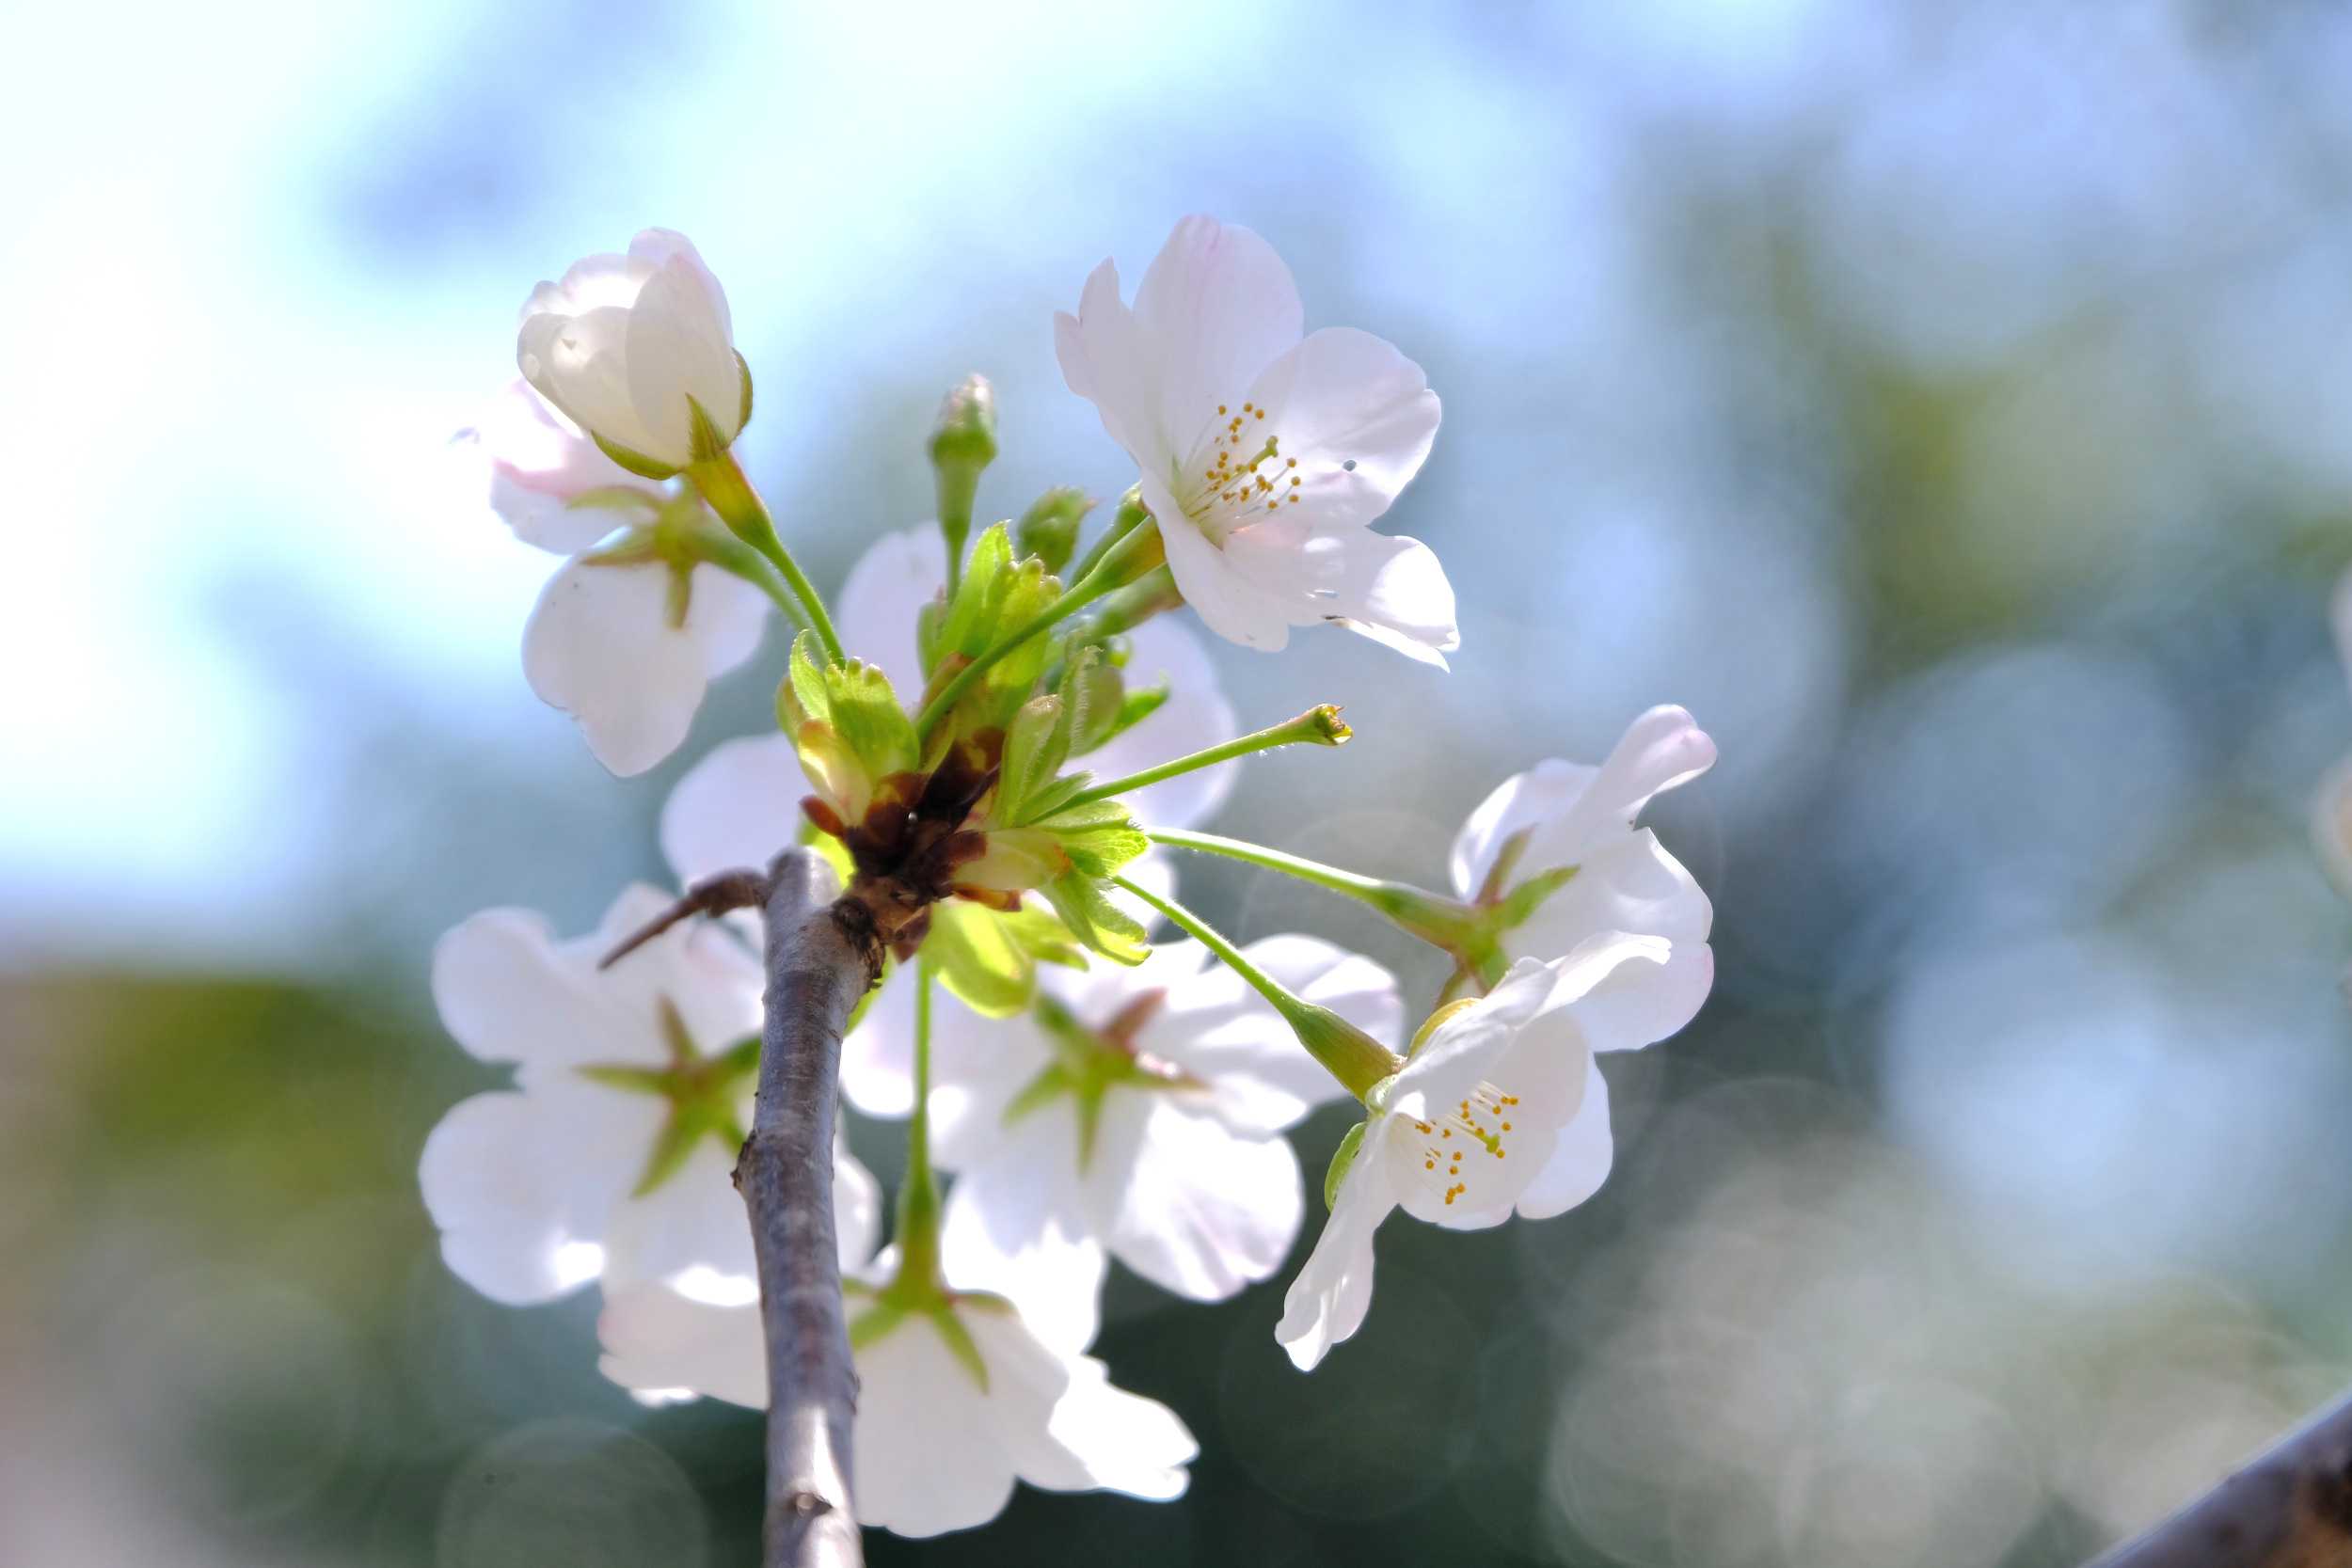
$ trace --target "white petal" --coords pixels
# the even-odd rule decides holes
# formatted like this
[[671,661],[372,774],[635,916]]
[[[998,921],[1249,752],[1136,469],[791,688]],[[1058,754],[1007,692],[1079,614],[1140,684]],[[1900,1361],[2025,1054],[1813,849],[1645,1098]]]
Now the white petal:
[[1312,1370],[1331,1347],[1359,1330],[1372,1299],[1375,1263],[1374,1234],[1396,1204],[1386,1180],[1385,1117],[1372,1119],[1356,1161],[1342,1182],[1327,1222],[1312,1252],[1289,1288],[1276,1335],[1300,1370]]
[[[529,683],[543,700],[575,716],[593,752],[613,773],[628,777],[653,767],[682,742],[705,691],[715,649],[707,650],[691,630],[668,626],[668,567],[593,565],[574,561],[548,580],[524,632],[524,669]],[[693,598],[726,593],[710,581],[736,582],[712,567],[697,567],[693,578]],[[723,610],[718,619],[732,638],[738,638],[735,615]]]
[[[895,1119],[913,1114],[914,1006],[914,975],[911,970],[893,964],[857,1025],[844,1039],[839,1065],[842,1092],[855,1108],[872,1117]],[[935,999],[935,1007],[946,999],[943,994]]]
[[628,253],[631,261],[650,273],[664,267],[683,270],[705,299],[702,309],[707,312],[719,336],[731,341],[731,316],[723,288],[689,238],[676,230],[649,227],[633,237]]
[[[1048,1063],[1051,1053],[1034,1021],[1025,1013],[1005,1019],[986,1019],[958,1002],[941,986],[935,994],[932,1050],[933,1087],[930,1109],[934,1158],[946,1168],[958,1169],[990,1157],[998,1143],[1009,1137],[1058,1140],[1057,1147],[1074,1148],[1074,1131],[1065,1134],[1056,1118],[1067,1112],[1049,1104],[1009,1129],[1003,1118],[1012,1101]],[[908,1018],[903,1037],[912,1041],[912,1019]],[[911,1014],[912,985],[905,998]],[[911,1069],[911,1044],[905,1055]]]
[[[1480,1081],[1500,1082],[1500,1062],[1514,1047],[1520,1033],[1551,1005],[1561,984],[1558,967],[1524,960],[1515,964],[1486,995],[1447,1017],[1412,1055],[1399,1074],[1390,1102],[1394,1115],[1426,1120],[1469,1095]],[[1607,972],[1599,966],[1608,954],[1597,948],[1581,958],[1579,996]],[[1665,943],[1658,942],[1656,957],[1663,957]]]
[[1136,325],[1157,362],[1159,425],[1169,450],[1182,454],[1196,448],[1221,404],[1238,406],[1265,367],[1301,341],[1303,308],[1291,272],[1265,240],[1246,228],[1224,226],[1205,214],[1181,219],[1138,285],[1133,312]]
[[1582,1203],[1601,1187],[1612,1166],[1613,1149],[1607,1085],[1596,1060],[1587,1062],[1588,1085],[1575,1117],[1561,1132],[1550,1157],[1518,1197],[1516,1210],[1524,1218],[1534,1219],[1552,1217]]
[[544,1061],[563,1066],[622,1058],[642,1048],[636,1022],[612,1011],[576,949],[558,942],[545,918],[532,911],[501,908],[477,913],[445,934],[435,946],[431,990],[445,1029],[469,1052],[485,1061]]
[[630,310],[624,351],[630,400],[648,444],[632,448],[649,457],[682,467],[693,459],[690,399],[699,401],[723,440],[731,441],[740,426],[741,377],[721,314],[702,282],[708,275],[681,258],[673,258],[652,272]]
[[760,1315],[755,1306],[722,1307],[691,1300],[660,1285],[643,1284],[609,1291],[598,1323],[602,1371],[609,1380],[639,1393],[686,1390],[755,1409],[767,1404],[765,1349]]
[[[738,1282],[755,1292],[755,1266],[747,1214],[731,1179],[736,1154],[707,1138],[652,1194],[628,1197],[615,1208],[606,1240],[605,1279],[616,1287],[645,1281],[677,1284],[684,1275],[700,1275]],[[620,1168],[633,1180],[648,1155],[651,1137]],[[660,1109],[660,1102],[647,1096],[633,1096]]]
[[[1077,761],[1100,781],[1121,777],[1231,740],[1240,733],[1234,711],[1220,689],[1214,666],[1198,638],[1180,622],[1155,618],[1134,629],[1124,677],[1130,691],[1165,684],[1170,694],[1157,710],[1129,730]],[[1231,765],[1197,770],[1123,796],[1140,819],[1158,827],[1185,828],[1208,819],[1224,801],[1238,775]]]
[[1711,903],[1686,868],[1666,852],[1650,831],[1644,828],[1602,843],[1578,866],[1575,877],[1546,897],[1524,921],[1502,933],[1502,945],[1508,958],[1531,957],[1547,960],[1562,956],[1597,933],[1616,929],[1663,937],[1679,944],[1704,944],[1711,928]]
[[1711,768],[1718,754],[1714,743],[1683,708],[1667,705],[1649,710],[1635,720],[1578,799],[1536,827],[1522,864],[1526,870],[1577,863],[1597,847],[1625,831],[1654,795],[1688,782]]
[[1110,1489],[1161,1501],[1182,1495],[1186,1481],[1182,1468],[1198,1451],[1190,1434],[1166,1407],[1110,1386],[1104,1364],[1089,1357],[1061,1355],[1041,1342],[1017,1315],[974,1309],[961,1315],[989,1368],[998,1439],[1025,1481],[1051,1490]]
[[1440,421],[1440,405],[1422,369],[1386,341],[1354,328],[1323,328],[1265,367],[1246,396],[1268,413],[1263,424],[1279,436],[1281,456],[1295,461],[1297,505],[1282,505],[1321,528],[1363,527],[1379,517],[1423,466]]
[[883,535],[868,547],[850,569],[834,610],[837,632],[848,653],[882,669],[901,704],[912,708],[920,704],[925,684],[919,662],[915,631],[918,613],[945,588],[946,549],[935,524]]
[[660,1117],[653,1099],[601,1090],[582,1081],[569,1092],[494,1093],[474,1096],[450,1111],[428,1137],[420,1162],[419,1180],[425,1204],[441,1234],[442,1254],[452,1271],[485,1295],[508,1305],[529,1305],[561,1296],[602,1273],[611,1215],[633,1184]]
[[1124,1091],[1148,1102],[1148,1117],[1137,1155],[1130,1168],[1108,1240],[1113,1253],[1133,1271],[1178,1295],[1203,1301],[1222,1300],[1275,1272],[1286,1257],[1304,1212],[1297,1160],[1286,1140],[1242,1137],[1213,1117],[1187,1110],[1166,1095]]
[[991,1357],[991,1388],[985,1392],[953,1354],[928,1318],[909,1317],[856,1353],[861,1402],[852,1444],[855,1502],[860,1523],[919,1538],[983,1524],[999,1513],[1012,1492],[1015,1463],[1001,1428],[995,1365]]
[[[1625,962],[1613,967],[1572,1006],[1580,1026],[1596,1053],[1637,1049],[1677,1033],[1695,1017],[1710,990],[1714,973],[1711,949],[1704,943],[1679,942],[1663,947],[1659,961]],[[1596,938],[1587,946],[1656,940],[1617,937]]]
[[1073,1354],[1091,1343],[1099,1327],[1099,1297],[1106,1268],[1105,1249],[1080,1212],[1076,1167],[1070,1150],[1016,1139],[1000,1146],[995,1158],[968,1168],[954,1180],[945,1209],[941,1238],[943,1269],[954,1289],[994,1292],[1011,1300],[1042,1343]]
[[[1455,894],[1462,898],[1478,897],[1504,844],[1523,831],[1565,815],[1585,794],[1598,768],[1549,758],[1502,783],[1475,808],[1455,838],[1450,856],[1450,870]],[[1546,868],[1515,864],[1515,879],[1523,880],[1528,871]]]
[[1226,554],[1239,571],[1294,607],[1290,617],[1298,625],[1331,621],[1437,668],[1448,667],[1442,654],[1459,646],[1454,593],[1434,553],[1413,539],[1380,534],[1359,527],[1316,525],[1311,516],[1276,518],[1234,532],[1226,542]]
[[517,364],[525,380],[579,426],[607,441],[653,458],[660,455],[648,450],[658,443],[655,435],[643,425],[630,394],[627,360],[630,312],[625,306],[606,305],[577,310],[527,310],[518,334]]
[[705,675],[713,679],[742,664],[756,650],[772,603],[760,589],[715,566],[705,564],[693,568],[685,633],[701,647]]
[[609,459],[580,430],[520,379],[504,388],[471,434],[488,466],[490,505],[523,541],[565,556],[584,551],[635,517],[627,511],[572,508],[571,499],[592,490],[628,486],[652,499],[640,481]]
[[834,1175],[834,1200],[837,1260],[845,1275],[854,1274],[873,1257],[881,1237],[882,1205],[880,1185],[871,1173],[850,1154],[836,1132]]
[[664,856],[681,883],[691,883],[717,873],[742,867],[764,868],[778,851],[797,839],[801,816],[798,801],[811,790],[790,739],[779,734],[731,739],[714,748],[679,780],[660,812],[660,839]]
[[2348,571],[2339,578],[2330,599],[2330,620],[2341,661],[2345,665],[2348,673],[2352,673],[2352,571]]
[[[1289,1026],[1258,993],[1223,964],[1206,963],[1198,943],[1183,942],[1165,949],[1200,967],[1166,986],[1166,1003],[1138,1037],[1138,1045],[1184,1068],[1209,1082],[1217,1114],[1239,1132],[1273,1132],[1293,1125],[1313,1107],[1346,1092],[1304,1050]],[[1280,934],[1245,947],[1243,956],[1305,1000],[1326,1006],[1384,1044],[1401,1040],[1404,1005],[1394,977],[1377,964],[1315,938]]]

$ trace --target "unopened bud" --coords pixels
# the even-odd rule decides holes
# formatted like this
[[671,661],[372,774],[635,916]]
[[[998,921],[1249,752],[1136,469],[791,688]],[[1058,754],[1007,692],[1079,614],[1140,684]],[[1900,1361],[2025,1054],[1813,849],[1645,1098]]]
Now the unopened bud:
[[1014,531],[1017,554],[1041,558],[1048,571],[1059,574],[1073,557],[1080,526],[1096,502],[1078,487],[1063,486],[1045,491],[1020,519]]
[[993,460],[997,453],[995,434],[997,419],[993,388],[983,376],[974,373],[944,397],[930,440],[930,454],[935,467],[968,466],[975,475]]

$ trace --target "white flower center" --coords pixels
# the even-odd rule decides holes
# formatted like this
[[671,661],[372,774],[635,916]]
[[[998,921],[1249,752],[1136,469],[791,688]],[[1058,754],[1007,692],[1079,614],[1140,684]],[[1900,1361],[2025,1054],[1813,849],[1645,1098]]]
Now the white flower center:
[[1480,1204],[1472,1190],[1500,1174],[1486,1168],[1507,1156],[1518,1098],[1483,1081],[1453,1108],[1435,1121],[1416,1119],[1412,1124],[1420,1141],[1406,1144],[1417,1168],[1408,1174],[1449,1207],[1465,1199],[1474,1208]]
[[1212,442],[1197,451],[1184,465],[1171,486],[1187,517],[1213,542],[1220,546],[1232,532],[1298,501],[1302,481],[1296,458],[1281,453],[1279,435],[1268,427],[1266,409],[1246,401],[1236,413],[1222,403],[1216,408],[1219,421],[1211,428]]

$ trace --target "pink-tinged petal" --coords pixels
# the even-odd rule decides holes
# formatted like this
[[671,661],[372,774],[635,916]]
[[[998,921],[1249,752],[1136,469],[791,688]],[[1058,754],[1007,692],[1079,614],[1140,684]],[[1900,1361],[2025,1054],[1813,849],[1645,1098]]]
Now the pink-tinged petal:
[[1267,365],[1300,342],[1304,310],[1294,277],[1272,246],[1252,230],[1195,214],[1179,222],[1137,288],[1133,317],[1158,362],[1158,422],[1170,452],[1188,453],[1200,443],[1221,404],[1237,407]]
[[1517,1212],[1524,1219],[1550,1218],[1582,1203],[1603,1185],[1613,1162],[1607,1083],[1596,1062],[1587,1062],[1587,1085],[1575,1116],[1562,1131],[1551,1154],[1517,1201]]
[[1165,482],[1147,469],[1140,478],[1142,499],[1159,520],[1168,567],[1183,596],[1211,631],[1232,641],[1264,652],[1278,652],[1286,646],[1293,619],[1316,620],[1320,614],[1306,613],[1304,598],[1287,592],[1276,593],[1256,581],[1187,520]]
[[1677,944],[1704,945],[1711,928],[1711,903],[1687,870],[1664,850],[1649,829],[1642,829],[1602,845],[1578,865],[1575,877],[1547,896],[1523,922],[1503,931],[1501,941],[1506,957],[1549,959],[1561,957],[1601,931],[1621,930],[1662,937]]
[[442,1255],[453,1272],[488,1297],[512,1306],[554,1300],[602,1274],[612,1212],[624,1199],[659,1124],[661,1108],[651,1098],[618,1095],[580,1081],[576,1088],[480,1094],[453,1107],[429,1135],[420,1161],[419,1187],[441,1237]]
[[1547,866],[1577,863],[1596,847],[1627,830],[1653,797],[1690,781],[1712,767],[1718,754],[1713,741],[1680,706],[1664,705],[1648,710],[1634,721],[1578,799],[1542,823],[1531,836],[1518,876]]
[[883,671],[901,705],[912,708],[920,704],[925,685],[915,636],[918,613],[943,591],[946,579],[946,545],[934,524],[883,535],[868,547],[850,571],[834,610],[836,629],[848,653]]
[[740,867],[764,868],[779,850],[797,840],[802,818],[798,803],[810,787],[790,740],[779,735],[735,738],[714,748],[679,781],[662,808],[659,837],[666,861],[682,884]]
[[[1449,868],[1456,895],[1470,899],[1480,894],[1503,846],[1515,836],[1551,819],[1565,816],[1589,789],[1597,768],[1548,758],[1530,770],[1512,776],[1491,792],[1472,813],[1454,842]],[[1531,869],[1522,862],[1514,866],[1515,879],[1522,880]]]
[[[1284,467],[1276,488],[1284,515],[1295,511],[1322,529],[1366,526],[1384,514],[1425,462],[1440,422],[1440,405],[1421,367],[1384,340],[1353,328],[1323,328],[1265,367],[1245,396],[1266,413],[1262,429],[1277,437]],[[1293,492],[1300,498],[1295,508],[1286,499]]]
[[708,269],[690,239],[675,230],[651,227],[639,232],[631,241],[628,259],[649,274],[668,267],[681,272],[703,300],[702,308],[719,337],[731,342],[731,316],[724,293],[715,275]]
[[692,1300],[660,1285],[642,1284],[608,1292],[598,1322],[601,1370],[608,1379],[645,1398],[667,1400],[684,1393],[715,1398],[755,1409],[767,1404],[765,1349],[760,1315],[754,1306],[719,1306]]
[[1276,1336],[1300,1371],[1312,1370],[1333,1345],[1351,1337],[1361,1327],[1373,1296],[1375,1231],[1397,1204],[1387,1179],[1386,1124],[1394,1117],[1375,1117],[1368,1126],[1356,1161],[1342,1182],[1316,1245],[1287,1291]]
[[690,398],[700,403],[723,441],[731,441],[741,426],[741,372],[726,333],[723,300],[715,309],[699,264],[675,257],[651,274],[629,312],[624,350],[630,401],[641,431],[650,437],[650,444],[631,448],[649,457],[681,467],[693,459]]
[[[658,499],[602,452],[582,432],[519,378],[501,390],[470,435],[487,464],[489,502],[522,541],[559,554],[579,554],[659,505]],[[588,492],[628,486],[644,499],[643,508],[573,508],[572,499]]]
[[1131,1270],[1175,1294],[1200,1301],[1222,1300],[1273,1273],[1286,1258],[1305,1211],[1297,1160],[1286,1140],[1248,1138],[1165,1096],[1128,1090],[1129,1097],[1147,1101],[1143,1135],[1123,1186],[1108,1240],[1113,1254]]
[[941,1238],[943,1269],[953,1289],[997,1293],[1013,1302],[1037,1338],[1058,1352],[1074,1354],[1091,1343],[1099,1327],[1099,1296],[1107,1266],[1104,1244],[1080,1211],[1075,1164],[1070,1148],[1043,1148],[1031,1139],[1012,1139],[1000,1145],[993,1157],[965,1169],[952,1183],[945,1209]]
[[[911,1537],[926,1537],[985,1524],[1002,1511],[1013,1491],[1015,1457],[1006,1440],[1001,1381],[993,1344],[981,1344],[990,1370],[990,1387],[984,1391],[927,1317],[910,1316],[859,1350],[855,1358],[862,1386],[851,1450],[859,1522]],[[992,1314],[974,1311],[961,1314],[977,1342]],[[1023,1425],[1043,1426],[1043,1413],[1027,1409]]]
[[641,424],[630,396],[627,355],[630,313],[626,307],[604,306],[576,313],[548,312],[527,315],[518,332],[517,364],[524,380],[578,426],[641,453],[655,438]]
[[1056,324],[1057,355],[1071,391],[1094,404],[1106,434],[1131,455],[1146,473],[1163,473],[1178,451],[1170,449],[1161,430],[1156,349],[1142,338],[1131,311],[1120,297],[1120,282],[1115,265],[1106,260],[1087,278],[1077,316],[1057,312]]
[[669,569],[661,565],[598,565],[577,561],[561,569],[545,588],[525,629],[525,676],[541,699],[573,715],[597,759],[618,776],[630,776],[651,768],[682,743],[712,673],[740,662],[755,646],[762,619],[746,612],[757,591],[711,566],[694,568],[687,626],[675,629],[668,622]]
[[[1102,781],[1120,777],[1229,741],[1240,733],[1234,711],[1219,688],[1216,670],[1200,640],[1185,626],[1171,619],[1152,619],[1133,630],[1131,655],[1123,673],[1130,691],[1165,684],[1170,695],[1152,715],[1076,761]],[[1139,819],[1157,827],[1190,828],[1211,817],[1230,793],[1237,775],[1234,768],[1222,766],[1183,775],[1123,796]]]

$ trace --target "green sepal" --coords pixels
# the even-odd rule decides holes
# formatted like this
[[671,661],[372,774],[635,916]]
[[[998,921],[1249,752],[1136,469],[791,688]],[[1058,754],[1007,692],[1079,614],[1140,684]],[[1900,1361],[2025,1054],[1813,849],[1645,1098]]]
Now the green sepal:
[[739,431],[750,424],[754,407],[754,386],[752,373],[747,361],[739,350],[734,355],[739,367],[741,387],[739,426]]
[[1017,710],[1006,731],[993,815],[1006,822],[1017,824],[1025,819],[1023,809],[1033,790],[1054,779],[1067,752],[1065,706],[1061,698],[1048,693],[1029,700]]
[[663,497],[630,485],[614,484],[589,489],[571,498],[564,503],[566,511],[607,511],[618,513],[635,512],[649,519],[664,510]]
[[[1128,705],[1122,672],[1111,659],[1098,657],[1089,659],[1078,677],[1086,700],[1081,718],[1073,724],[1070,752],[1074,757],[1096,750],[1135,721],[1126,718]],[[1146,711],[1156,708],[1168,693],[1163,687],[1158,700],[1152,702]]]
[[1038,557],[1049,571],[1059,573],[1068,565],[1074,553],[1075,542],[1084,518],[1096,503],[1092,498],[1075,486],[1062,486],[1045,491],[1022,517],[1015,529],[1015,546],[1022,555]]
[[1085,948],[1055,914],[1025,902],[1021,910],[1010,913],[989,911],[1015,943],[1035,961],[1083,970],[1088,966]]
[[1327,1211],[1334,1207],[1340,1187],[1360,1150],[1369,1123],[1365,1121],[1352,1126],[1342,1139],[1327,1168],[1323,1189]]
[[632,474],[653,481],[664,481],[674,477],[682,470],[676,466],[666,464],[609,441],[592,431],[590,435],[596,445],[615,464]]
[[964,1370],[970,1374],[983,1393],[989,1391],[990,1384],[986,1362],[967,1327],[960,1321],[953,1307],[943,1305],[932,1309],[930,1316],[944,1343]]
[[803,630],[795,638],[788,655],[787,682],[779,689],[779,714],[787,732],[811,720],[822,722],[831,720],[831,705],[824,677],[824,648],[813,630]]
[[708,413],[691,393],[685,396],[689,406],[689,427],[690,448],[693,461],[697,463],[707,462],[720,456],[727,451],[731,439],[723,435]]
[[1097,880],[1074,870],[1054,879],[1041,890],[1073,934],[1090,950],[1121,964],[1133,966],[1143,962],[1151,951],[1147,931],[1110,900]]
[[[872,779],[880,780],[916,766],[918,748],[914,729],[882,670],[853,657],[847,665],[830,666],[822,672],[832,725]],[[796,667],[800,649],[796,639]]]
[[1505,930],[1524,922],[1550,896],[1576,877],[1579,867],[1572,864],[1549,869],[1532,876],[1512,888],[1500,904],[1499,927]]
[[1042,1069],[1008,1101],[1000,1115],[1000,1125],[1009,1127],[1061,1097],[1075,1092],[1076,1081],[1071,1069],[1059,1062],[1052,1062]]
[[1124,803],[1112,799],[1073,805],[1027,825],[1051,832],[1075,869],[1094,879],[1107,878],[1146,852],[1150,847],[1149,835],[1136,826]]
[[[890,1303],[879,1301],[852,1318],[848,1326],[847,1335],[852,1351],[865,1349],[885,1337],[901,1323],[908,1314],[906,1308]],[[845,1294],[849,1285],[845,1281]]]

